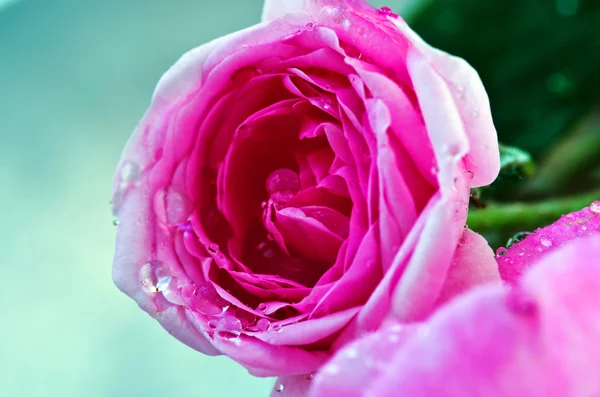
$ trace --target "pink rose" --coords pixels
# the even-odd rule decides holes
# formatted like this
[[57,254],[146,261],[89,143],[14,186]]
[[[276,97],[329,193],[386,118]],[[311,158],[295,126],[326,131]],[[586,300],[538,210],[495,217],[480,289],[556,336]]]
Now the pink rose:
[[439,303],[473,283],[498,277],[496,271],[471,278],[469,260],[452,259],[465,225],[470,188],[490,183],[499,171],[499,155],[487,97],[477,73],[464,61],[428,47],[410,28],[387,8],[378,10],[361,1],[267,1],[262,23],[198,47],[182,57],[160,80],[150,107],[126,147],[114,183],[113,208],[119,219],[113,275],[117,286],[182,342],[207,354],[226,354],[260,376],[307,374],[318,369],[333,351],[360,332],[377,329],[392,308],[401,321],[422,319]]
[[[370,396],[375,397],[402,396],[447,397],[477,396],[486,397],[597,397],[600,393],[600,326],[600,201],[583,210],[563,217],[560,221],[537,232],[508,250],[506,254],[498,258],[501,274],[509,276],[510,288],[495,284],[475,288],[442,307],[425,322],[408,326],[392,321],[376,332],[348,345],[336,354],[313,380],[309,396],[348,397]],[[491,261],[490,257],[480,256],[481,264]],[[290,391],[301,386],[297,383],[290,383]],[[514,279],[515,273],[524,274]]]

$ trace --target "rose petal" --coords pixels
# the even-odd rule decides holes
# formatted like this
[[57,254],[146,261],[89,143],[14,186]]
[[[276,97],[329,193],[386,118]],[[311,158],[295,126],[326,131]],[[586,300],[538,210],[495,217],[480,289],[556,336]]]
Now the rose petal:
[[497,257],[501,276],[504,281],[511,283],[515,283],[529,267],[551,252],[575,239],[586,236],[600,233],[600,208],[596,211],[592,210],[593,205],[581,210],[561,217],[558,221],[548,226],[538,230],[521,241],[511,246],[505,254]]
[[[545,257],[524,276],[520,286],[508,291],[498,284],[479,287],[454,300],[431,317],[428,322],[417,326],[416,331],[400,348],[377,348],[377,341],[384,339],[389,332],[384,329],[341,350],[315,378],[309,396],[348,396],[359,395],[388,396],[396,395],[450,397],[474,396],[491,397],[497,396],[530,397],[594,396],[600,394],[600,377],[597,372],[600,365],[600,329],[596,321],[600,316],[600,267],[597,259],[600,255],[600,235],[576,240]],[[364,376],[363,364],[368,360],[382,364]],[[359,362],[351,361],[347,353],[358,349]],[[362,395],[346,388],[353,383]],[[357,385],[357,377],[364,380]]]

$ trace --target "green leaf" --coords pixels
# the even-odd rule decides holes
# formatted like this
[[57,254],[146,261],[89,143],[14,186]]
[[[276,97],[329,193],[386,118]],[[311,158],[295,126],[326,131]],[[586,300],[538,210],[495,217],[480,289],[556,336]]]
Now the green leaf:
[[464,58],[472,64],[479,73],[489,94],[495,122],[501,142],[524,149],[538,159],[578,120],[600,101],[600,74],[598,67],[600,63],[600,0],[435,0],[426,4],[412,20],[410,25],[432,45]]

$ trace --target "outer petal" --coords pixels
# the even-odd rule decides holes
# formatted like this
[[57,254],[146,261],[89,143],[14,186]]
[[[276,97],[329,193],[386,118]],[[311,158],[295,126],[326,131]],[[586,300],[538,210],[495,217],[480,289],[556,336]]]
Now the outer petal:
[[350,5],[354,7],[371,11],[376,9],[363,0],[265,0],[262,16],[262,20],[265,21],[276,18],[288,13],[293,13],[304,12],[310,14],[316,21],[319,11],[326,6],[339,6]]
[[[489,184],[494,181],[500,171],[500,162],[497,135],[492,119],[488,96],[482,83],[476,71],[463,59],[449,55],[428,45],[400,18],[391,20],[412,44],[408,57],[408,62],[422,59],[432,67],[447,87],[449,95],[441,105],[446,108],[447,114],[454,119],[453,128],[459,128],[467,134],[470,146],[465,162],[467,170],[471,171],[473,176],[471,186],[476,187]],[[410,72],[418,97],[420,89],[419,76],[414,74],[418,67],[414,64]]]
[[552,225],[540,229],[520,242],[511,246],[505,254],[497,258],[501,275],[503,280],[510,283],[515,283],[530,266],[549,253],[571,241],[587,235],[600,235],[600,202],[596,202],[580,211],[563,216]]
[[360,397],[371,396],[366,393],[370,384],[385,373],[388,363],[407,342],[420,329],[415,325],[408,326],[399,324],[390,324],[376,333],[366,336],[350,344],[339,352],[323,368],[315,379],[310,395],[314,397],[320,396],[335,397]]
[[[470,396],[493,397],[507,396],[516,397],[593,397],[600,394],[600,328],[598,324],[600,307],[600,235],[575,241],[544,258],[523,279],[519,287],[508,291],[497,285],[478,288],[454,301],[437,313],[400,349],[395,349],[392,359],[388,353],[370,349],[362,355],[363,359],[381,360],[385,372],[367,380],[362,387],[363,395],[384,397],[397,395],[433,397],[455,397]],[[337,392],[355,377],[354,367],[344,358],[352,345],[336,354],[332,362],[338,364],[335,378],[324,369],[317,377],[310,396],[341,396],[346,394]],[[382,332],[366,338],[372,340],[386,335]]]
[[494,254],[487,242],[482,236],[468,229],[467,228],[459,241],[459,244],[456,250],[443,287],[438,300],[438,304],[444,303],[452,298],[461,294],[478,285],[496,282],[500,284],[501,280]]

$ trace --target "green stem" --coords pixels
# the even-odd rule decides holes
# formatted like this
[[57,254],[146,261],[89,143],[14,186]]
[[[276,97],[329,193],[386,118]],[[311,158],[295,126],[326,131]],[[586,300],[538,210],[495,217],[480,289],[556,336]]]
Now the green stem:
[[600,200],[600,188],[580,195],[548,200],[540,202],[512,203],[491,203],[487,208],[470,210],[467,223],[471,229],[480,233],[497,232],[510,235],[520,231],[531,231],[539,227],[548,225],[559,219],[561,215],[580,210],[589,205],[594,201]]

